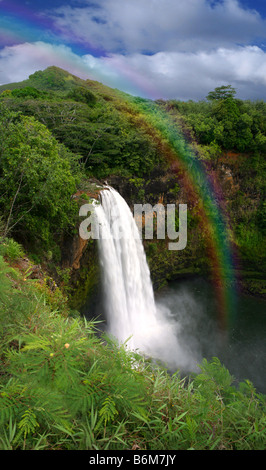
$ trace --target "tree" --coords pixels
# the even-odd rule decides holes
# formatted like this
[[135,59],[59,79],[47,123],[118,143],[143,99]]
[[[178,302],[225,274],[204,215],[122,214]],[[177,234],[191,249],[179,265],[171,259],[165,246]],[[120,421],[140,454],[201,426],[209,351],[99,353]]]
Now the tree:
[[214,91],[209,92],[208,96],[207,94],[207,98],[210,102],[211,101],[223,100],[229,98],[234,98],[236,91],[231,85],[224,85],[220,87],[216,87]]
[[75,191],[78,178],[78,173],[75,156],[62,145],[58,143],[47,128],[32,117],[26,117],[18,113],[12,113],[0,104],[0,136],[1,140],[0,155],[0,208],[5,223],[4,236],[15,230],[19,230],[20,234],[25,234],[30,238],[36,238],[47,242],[52,233],[60,233],[62,229],[72,222],[76,210],[74,201],[70,198]]
[[83,102],[91,106],[95,104],[96,102],[96,96],[89,90],[83,87],[79,86],[70,91],[67,95],[67,98],[69,98],[79,102]]
[[11,91],[12,96],[19,98],[29,98],[37,99],[43,96],[47,95],[47,93],[43,92],[41,92],[35,88],[31,86],[20,89],[15,89]]

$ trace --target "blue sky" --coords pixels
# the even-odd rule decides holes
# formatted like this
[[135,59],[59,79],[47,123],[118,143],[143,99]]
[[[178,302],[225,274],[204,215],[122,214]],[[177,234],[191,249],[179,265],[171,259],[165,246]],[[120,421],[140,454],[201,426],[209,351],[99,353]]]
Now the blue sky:
[[99,0],[45,0],[0,0],[0,84],[23,80],[36,70],[42,70],[51,65],[57,65],[83,78],[90,78],[139,96],[154,98],[203,100],[211,89],[224,84],[230,84],[236,88],[238,97],[245,99],[266,99],[266,0]]
[[266,4],[265,0],[243,0],[240,2],[243,6],[243,7],[257,10],[265,19],[266,15]]

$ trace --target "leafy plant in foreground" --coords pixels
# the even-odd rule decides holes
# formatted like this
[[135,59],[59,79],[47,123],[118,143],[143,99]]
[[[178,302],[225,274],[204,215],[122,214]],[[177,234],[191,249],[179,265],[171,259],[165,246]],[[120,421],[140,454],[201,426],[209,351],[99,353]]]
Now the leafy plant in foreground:
[[97,323],[80,318],[73,318],[65,311],[52,310],[36,283],[28,280],[12,269],[0,258],[0,354],[1,358],[0,379],[0,449],[52,449],[57,450],[84,449],[127,449],[138,448],[142,450],[220,449],[241,450],[262,449],[265,443],[265,396],[258,394],[250,382],[241,383],[237,389],[233,384],[233,378],[216,357],[210,362],[204,360],[199,374],[189,379],[180,377],[178,372],[171,375],[160,366],[146,360],[140,355],[127,350],[126,345],[119,345],[110,338],[97,335]]

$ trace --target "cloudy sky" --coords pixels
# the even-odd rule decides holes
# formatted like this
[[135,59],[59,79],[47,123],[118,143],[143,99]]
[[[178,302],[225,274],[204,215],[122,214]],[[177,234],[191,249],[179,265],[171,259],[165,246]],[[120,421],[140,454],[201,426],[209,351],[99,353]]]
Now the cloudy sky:
[[153,99],[160,98],[166,99],[201,100],[214,88],[229,83],[237,89],[237,96],[243,99],[266,99],[266,0],[55,0],[0,0],[0,84],[21,81],[37,70],[42,70],[51,65],[57,65],[83,78],[90,78],[135,95]]

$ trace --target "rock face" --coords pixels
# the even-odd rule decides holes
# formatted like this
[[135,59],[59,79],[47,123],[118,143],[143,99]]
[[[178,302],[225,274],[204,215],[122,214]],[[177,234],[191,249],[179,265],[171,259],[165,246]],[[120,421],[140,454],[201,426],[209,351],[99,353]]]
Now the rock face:
[[182,183],[174,173],[170,170],[164,171],[161,168],[153,171],[148,180],[146,179],[121,178],[117,176],[114,176],[108,179],[108,183],[117,190],[130,206],[132,208],[134,204],[147,203],[154,205],[160,201],[164,204],[176,203],[178,199],[184,198],[184,194],[182,190]]
[[[203,230],[198,229],[199,225],[198,214],[198,201],[196,196],[192,197],[187,191],[183,182],[183,175],[171,167],[165,170],[159,169],[154,171],[149,180],[144,180],[140,181],[131,179],[127,180],[114,177],[110,179],[110,183],[124,198],[132,209],[135,204],[142,204],[147,203],[153,206],[159,203],[164,205],[166,209],[167,204],[175,204],[177,212],[180,204],[187,204],[189,217],[188,224],[188,235],[189,239],[186,249],[179,251],[169,251],[168,247],[169,239],[162,240],[158,240],[156,236],[156,216],[154,219],[154,238],[146,241],[143,232],[143,241],[151,273],[154,288],[158,289],[164,286],[167,281],[190,275],[208,272],[209,268],[206,256],[206,239]],[[176,222],[178,225],[178,215],[176,212]]]
[[[99,268],[97,246],[96,240],[85,240],[79,236],[79,226],[77,226],[76,235],[74,237],[65,237],[62,246],[62,255],[61,266],[63,270],[67,270],[70,275],[69,285],[68,287],[70,291],[69,296],[69,302],[71,307],[78,310],[82,310],[82,307],[87,303],[88,299],[97,297],[98,290],[100,282],[99,275]],[[87,182],[85,187],[74,195],[73,197],[77,199],[80,206],[91,202],[99,197],[99,192],[103,189],[103,185],[97,180],[94,179]]]
[[[92,199],[98,199],[99,193],[106,183],[116,189],[126,201],[133,211],[134,205],[147,203],[153,206],[158,203],[165,204],[187,204],[188,214],[188,242],[186,248],[181,251],[168,251],[168,240],[157,240],[156,234],[152,240],[143,240],[154,288],[159,290],[167,281],[194,275],[208,275],[211,270],[211,263],[208,253],[208,235],[204,226],[200,219],[200,202],[195,194],[187,191],[184,181],[185,176],[172,165],[165,169],[159,168],[154,170],[149,179],[135,178],[129,178],[117,176],[108,177],[108,181],[101,181],[93,180],[88,182],[85,188],[75,195],[82,205]],[[82,240],[78,234],[72,239],[65,240],[62,259],[62,267],[71,270],[71,284],[72,290],[71,301],[74,308],[81,309],[90,298],[95,300],[99,292],[100,278],[100,272],[98,260],[97,244],[95,240]],[[217,183],[217,187],[220,191],[216,191],[217,202],[227,211],[236,197],[239,187],[239,179],[237,171],[233,164],[229,165],[223,162],[216,168],[209,168],[208,175]],[[242,287],[246,292],[245,279],[241,278]],[[265,286],[258,290],[265,292]]]
[[69,299],[70,306],[75,309],[81,310],[89,298],[94,298],[97,294],[100,282],[100,273],[98,260],[97,243],[93,240],[84,240],[77,235],[76,235],[74,239],[65,240],[62,252],[62,268],[68,270],[70,274],[69,287],[70,290]]
[[62,265],[63,268],[67,268],[71,267],[74,271],[80,269],[80,261],[87,247],[87,240],[82,239],[81,237],[77,235],[73,240],[70,245],[65,256],[63,256]]
[[[98,199],[99,193],[106,183],[116,189],[126,201],[133,211],[134,204],[141,204],[148,203],[152,205],[159,204],[174,204],[187,203],[187,196],[176,175],[169,170],[155,170],[149,180],[128,178],[122,178],[117,176],[109,177],[108,181],[88,183],[88,188],[84,192],[80,191],[76,196],[81,204],[88,202],[88,198]],[[175,252],[168,250],[168,240],[156,240],[156,228],[154,223],[154,237],[151,241],[143,239],[145,249],[155,290],[161,287],[169,280],[206,270],[206,260],[204,256],[204,240],[199,237],[199,233],[195,230],[190,236],[189,246],[183,251]],[[62,269],[70,269],[70,280],[72,291],[70,302],[74,308],[81,309],[89,299],[94,299],[98,296],[100,281],[100,271],[98,263],[97,240],[82,240],[77,232],[74,238],[65,239],[62,254]],[[189,202],[190,211],[195,211],[196,205],[196,199]]]

